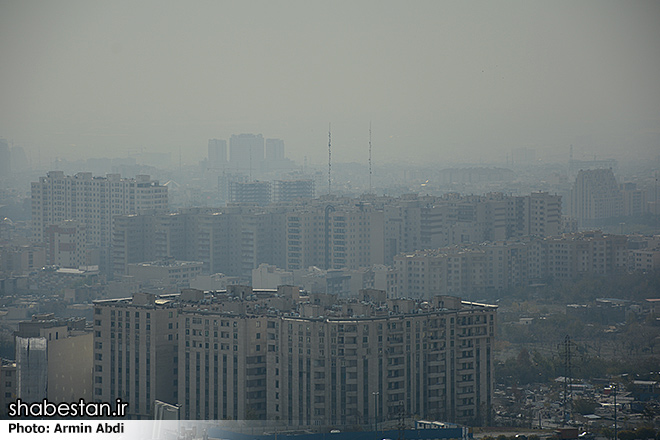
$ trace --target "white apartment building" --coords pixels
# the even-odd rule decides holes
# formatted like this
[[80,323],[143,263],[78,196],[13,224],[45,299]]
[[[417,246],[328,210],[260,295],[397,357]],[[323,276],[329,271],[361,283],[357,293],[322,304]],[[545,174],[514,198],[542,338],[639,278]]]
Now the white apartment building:
[[252,269],[252,287],[255,289],[275,289],[281,285],[292,285],[294,279],[293,272],[287,271],[280,269],[275,266],[262,263],[256,269]]
[[48,250],[47,257],[49,265],[54,265],[67,268],[76,268],[87,265],[86,250],[87,247],[86,226],[79,221],[69,220],[65,220],[56,224],[50,225],[46,228],[46,241],[48,245]]
[[577,218],[579,227],[584,228],[597,226],[599,221],[624,215],[624,203],[623,196],[615,177],[612,169],[595,169],[593,170],[580,170],[576,178],[571,194],[571,216]]
[[168,207],[167,188],[145,175],[139,175],[132,179],[121,178],[120,174],[109,174],[105,177],[93,177],[92,173],[82,172],[70,177],[59,171],[49,171],[46,177],[40,177],[38,182],[31,182],[33,240],[37,242],[46,242],[47,238],[46,229],[51,225],[67,220],[76,220],[84,224],[87,230],[87,245],[101,250],[102,265],[107,263],[114,216],[124,214],[167,211]]
[[518,241],[501,241],[477,245],[457,246],[400,254],[395,257],[393,267],[397,274],[397,291],[401,294],[417,298],[430,298],[436,295],[458,295],[469,298],[488,290],[500,291],[527,285],[531,282],[547,279],[571,279],[584,274],[605,275],[628,269],[627,236],[603,234],[600,230],[542,238],[534,238]]

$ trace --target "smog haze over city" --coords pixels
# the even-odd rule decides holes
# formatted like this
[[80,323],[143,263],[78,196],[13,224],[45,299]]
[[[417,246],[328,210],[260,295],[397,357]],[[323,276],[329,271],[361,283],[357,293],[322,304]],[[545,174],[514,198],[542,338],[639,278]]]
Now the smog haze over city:
[[[90,422],[65,423],[77,415],[113,417],[113,433],[123,433],[123,420],[204,420],[196,432],[204,438],[234,439],[233,429],[249,440],[316,439],[611,440],[660,439],[660,5],[660,1],[560,0],[434,1],[252,1],[0,0],[0,433],[54,426],[53,433],[93,434]],[[193,439],[195,429],[186,423],[176,434]]]
[[422,163],[502,163],[513,148],[535,148],[538,161],[566,161],[572,144],[576,159],[640,159],[656,157],[660,148],[660,49],[660,3],[649,1],[627,2],[601,1],[559,2],[336,1],[100,2],[70,1],[1,1],[0,6],[0,56],[3,64],[0,85],[0,136],[24,148],[32,164],[45,169],[54,158],[121,157],[138,150],[176,155],[183,151],[183,164],[193,164],[205,157],[207,140],[242,133],[258,133],[285,140],[290,159],[320,164],[327,160],[328,124],[332,124],[333,161],[366,163],[370,123],[373,131],[374,161]]

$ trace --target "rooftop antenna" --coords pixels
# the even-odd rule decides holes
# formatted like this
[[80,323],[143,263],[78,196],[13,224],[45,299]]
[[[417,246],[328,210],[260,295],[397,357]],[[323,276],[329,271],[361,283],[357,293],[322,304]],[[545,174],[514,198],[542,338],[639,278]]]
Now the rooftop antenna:
[[329,123],[328,142],[328,194],[331,194],[331,123]]
[[373,193],[372,192],[372,138],[371,122],[370,120],[369,129],[369,194]]

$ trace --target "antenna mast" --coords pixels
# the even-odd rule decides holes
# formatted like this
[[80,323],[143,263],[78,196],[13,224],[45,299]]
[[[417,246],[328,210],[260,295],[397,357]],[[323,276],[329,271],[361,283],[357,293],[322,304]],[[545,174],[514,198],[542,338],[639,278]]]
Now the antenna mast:
[[564,368],[564,382],[563,407],[563,418],[562,425],[564,425],[571,419],[572,405],[572,354],[573,344],[569,335],[566,335],[563,345],[564,353],[563,352]]
[[372,137],[371,122],[370,120],[369,131],[369,192],[371,195],[372,191],[372,141],[371,139]]
[[328,194],[331,194],[331,123],[329,123],[328,142]]

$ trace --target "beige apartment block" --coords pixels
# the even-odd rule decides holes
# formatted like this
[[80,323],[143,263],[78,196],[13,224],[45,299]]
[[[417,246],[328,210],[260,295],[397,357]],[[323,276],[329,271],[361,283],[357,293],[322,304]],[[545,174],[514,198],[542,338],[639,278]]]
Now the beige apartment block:
[[8,404],[17,400],[17,384],[16,363],[4,359],[0,359],[0,418],[7,418],[8,414]]
[[173,305],[180,302],[179,294],[157,297],[151,294],[137,293],[132,298],[112,300],[96,301],[94,313],[94,401],[112,402],[118,397],[128,404],[127,416],[136,419],[147,419],[152,416],[154,399],[169,403],[177,403],[177,321],[179,309]]
[[93,336],[91,329],[85,327],[85,319],[56,319],[53,314],[33,315],[32,320],[19,322],[19,330],[15,332],[16,352],[16,396],[24,401],[39,401],[46,398],[53,402],[70,402],[81,398],[92,400]]
[[366,301],[339,301],[331,295],[302,296],[296,287],[282,286],[276,290],[253,290],[249,287],[232,286],[227,292],[184,291],[179,295],[160,297],[141,294],[129,299],[96,302],[95,346],[97,355],[95,363],[96,396],[102,401],[121,396],[130,403],[129,412],[133,417],[150,417],[154,399],[180,405],[183,418],[221,420],[261,419],[282,421],[292,426],[366,425],[395,418],[402,412],[425,418],[463,423],[486,422],[490,413],[493,389],[493,347],[496,321],[496,306],[465,302],[455,297],[439,296],[429,301],[387,300],[385,292],[363,296]]

